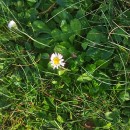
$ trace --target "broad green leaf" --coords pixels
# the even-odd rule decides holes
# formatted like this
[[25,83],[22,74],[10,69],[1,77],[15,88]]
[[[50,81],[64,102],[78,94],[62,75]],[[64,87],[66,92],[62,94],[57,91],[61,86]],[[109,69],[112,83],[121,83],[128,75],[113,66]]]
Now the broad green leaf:
[[58,72],[59,76],[63,75],[67,70],[65,69],[61,70],[58,70]]
[[50,107],[46,99],[44,99],[42,103],[44,104],[43,108],[46,110],[48,110]]
[[52,84],[57,84],[58,82],[54,80],[53,79]]
[[[61,25],[60,26],[63,33],[61,33],[61,39],[64,41],[68,41],[69,39],[72,43],[75,37],[74,33],[73,35],[73,30],[72,32],[71,28],[69,24],[67,24],[66,20],[62,20]],[[74,35],[74,37],[72,36]]]
[[[70,6],[70,8],[73,3],[74,5],[74,0],[56,0],[56,1],[59,5],[63,7],[67,7]],[[73,8],[74,8],[74,7],[73,6]]]
[[61,37],[62,41],[63,41],[67,42],[69,38],[70,34],[69,36],[69,33],[61,33]]
[[121,65],[120,62],[117,62],[115,61],[113,65],[116,71],[121,70],[123,67],[122,63]]
[[81,45],[84,51],[85,49],[86,51],[86,47],[87,48],[89,43],[86,41],[81,44]]
[[123,101],[127,101],[130,100],[130,96],[128,92],[124,91],[122,91],[119,96],[120,100],[121,98],[121,101],[125,102]]
[[60,123],[64,123],[64,119],[59,115],[57,115],[57,119]]
[[87,39],[91,42],[93,43],[93,41],[96,45],[96,43],[105,42],[107,40],[105,36],[103,35],[104,34],[95,29],[91,29],[88,33],[87,35]]
[[113,109],[113,111],[109,111],[105,113],[105,115],[106,119],[107,119],[114,122],[115,123],[117,123],[120,117],[120,114],[118,109]]
[[27,2],[31,2],[34,3],[38,1],[36,0],[27,0]]
[[77,81],[81,82],[85,82],[93,80],[92,79],[92,77],[86,73],[82,74],[82,75],[78,77]]
[[65,32],[69,33],[70,29],[70,27],[67,23],[66,20],[62,20],[61,23],[61,25],[60,26],[62,31]]
[[68,57],[69,56],[69,52],[67,48],[61,45],[57,45],[56,47],[55,45],[54,52],[56,52],[62,54],[64,57]]
[[92,59],[97,61],[97,60],[101,59],[99,60],[104,60],[109,59],[112,55],[114,51],[112,48],[110,51],[108,50],[109,51],[105,50],[101,50],[97,48],[95,48],[89,47],[87,51],[87,55],[91,57]]
[[101,54],[101,59],[104,59],[105,60],[110,58],[114,52],[114,49],[109,50],[108,51],[106,50],[100,50]]
[[24,2],[19,0],[17,2],[17,6],[18,8],[22,8],[24,6]]
[[69,39],[69,40],[72,44],[74,40],[76,35],[74,34],[70,36]]
[[95,63],[96,66],[100,68],[105,68],[109,65],[110,61],[102,60],[97,60]]
[[50,57],[48,53],[42,53],[41,56],[43,59],[49,59],[49,57]]
[[50,44],[52,40],[48,38],[50,36],[46,35],[42,35],[34,39],[36,40],[41,43],[34,42],[34,46],[37,48],[41,49],[45,48],[45,46],[41,44],[49,45]]
[[86,67],[86,69],[89,73],[93,74],[96,68],[96,65],[94,64],[88,64]]
[[128,39],[128,35],[126,31],[124,31],[126,30],[122,28],[122,29],[119,28],[115,30],[112,35],[114,36],[113,39],[115,39],[116,42],[122,42],[122,38],[124,38]]
[[77,19],[73,19],[72,21],[71,19],[70,25],[73,33],[74,32],[76,34],[80,34],[82,28],[81,25],[80,21]]
[[[82,1],[82,4],[84,4],[84,9],[79,7],[79,10],[77,11],[76,18],[79,19],[80,19],[80,21],[82,24],[84,28],[88,27],[89,23],[88,24],[88,19],[85,17],[83,17],[87,15],[86,14],[87,9],[88,9],[92,8],[90,7],[91,3],[92,5],[91,0],[87,0],[85,1],[86,0]],[[88,6],[89,6],[89,7],[88,8]],[[86,26],[85,27],[85,25],[86,25]]]
[[[122,110],[122,114],[128,117],[130,117],[130,109],[129,108],[125,108]],[[128,105],[129,105],[129,104],[128,103]]]
[[61,30],[57,29],[53,29],[55,30],[52,30],[51,34],[54,39],[54,40],[58,41],[62,41],[61,36],[61,32],[62,34]]
[[39,20],[37,20],[33,22],[33,27],[34,31],[41,33],[44,33],[42,32],[46,33],[50,33],[51,31],[45,23]]
[[4,64],[2,63],[0,63],[0,69],[1,71],[4,67]]
[[60,46],[61,45],[67,48],[70,48],[71,46],[69,42],[63,41],[64,42],[60,42]]
[[[57,23],[61,24],[62,19],[63,20],[65,20],[69,21],[70,20],[72,16],[65,10],[63,9],[65,8],[59,8],[55,9],[52,13],[52,17],[55,16],[54,19]],[[64,10],[64,11],[63,12],[63,10]],[[60,13],[59,14],[59,12],[60,12]]]
[[38,12],[35,8],[31,8],[29,9],[24,13],[25,12],[20,12],[23,13],[21,17],[22,20],[23,18],[23,16],[26,20],[28,24],[29,21],[33,22],[31,21],[34,21],[37,17]]
[[113,120],[112,116],[112,112],[107,112],[106,111],[105,116],[107,119],[112,121]]
[[107,123],[104,127],[103,125],[103,129],[108,129],[109,130],[112,126],[112,124],[111,123]]
[[81,9],[77,11],[76,18],[78,19],[84,16],[85,16],[85,10]]

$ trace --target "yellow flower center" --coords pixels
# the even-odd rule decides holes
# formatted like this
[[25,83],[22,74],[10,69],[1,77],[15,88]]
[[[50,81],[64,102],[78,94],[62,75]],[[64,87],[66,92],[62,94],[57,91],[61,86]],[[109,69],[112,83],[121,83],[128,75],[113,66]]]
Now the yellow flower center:
[[55,57],[53,60],[53,61],[55,65],[59,64],[60,60],[58,57]]

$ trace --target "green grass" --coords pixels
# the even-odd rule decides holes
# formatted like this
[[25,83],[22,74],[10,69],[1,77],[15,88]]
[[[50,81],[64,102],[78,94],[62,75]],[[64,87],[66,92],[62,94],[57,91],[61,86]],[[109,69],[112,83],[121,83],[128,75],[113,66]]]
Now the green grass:
[[[0,129],[3,130],[107,130],[130,130],[130,79],[129,81],[130,75],[130,55],[130,27],[130,2],[127,0],[78,0],[80,1],[72,0],[29,0],[25,1],[21,0],[1,0],[0,3],[0,83]],[[54,70],[50,64],[50,55],[55,52],[62,54],[65,61],[65,66]],[[12,19],[16,22],[18,29],[9,29],[8,24]]]

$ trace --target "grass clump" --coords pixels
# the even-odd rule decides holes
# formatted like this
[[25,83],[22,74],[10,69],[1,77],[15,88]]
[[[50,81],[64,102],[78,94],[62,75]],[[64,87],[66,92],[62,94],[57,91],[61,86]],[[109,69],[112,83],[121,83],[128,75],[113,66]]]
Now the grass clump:
[[[99,130],[103,129],[122,130],[129,130],[130,126],[130,114],[129,110],[130,106],[129,71],[130,70],[129,63],[130,39],[129,39],[130,12],[129,8],[130,2],[123,0],[109,0],[111,1],[101,0],[81,0],[77,1],[71,0],[51,0],[45,1],[31,0],[23,1],[19,0],[15,1],[11,0],[9,1],[5,0],[0,2],[0,9],[1,13],[0,22],[0,76],[0,129],[3,130],[34,130],[47,130],[51,129],[58,130]],[[12,19],[16,24],[15,28],[8,28],[8,24]]]

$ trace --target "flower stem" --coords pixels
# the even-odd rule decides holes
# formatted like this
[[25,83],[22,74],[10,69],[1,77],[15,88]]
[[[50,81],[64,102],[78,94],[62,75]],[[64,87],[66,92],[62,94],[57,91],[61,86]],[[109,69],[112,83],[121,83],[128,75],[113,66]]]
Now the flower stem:
[[36,40],[30,36],[26,33],[18,29],[17,29],[19,32],[23,34],[29,38],[33,41],[41,45],[48,47],[51,47],[49,45],[43,44],[43,43]]

